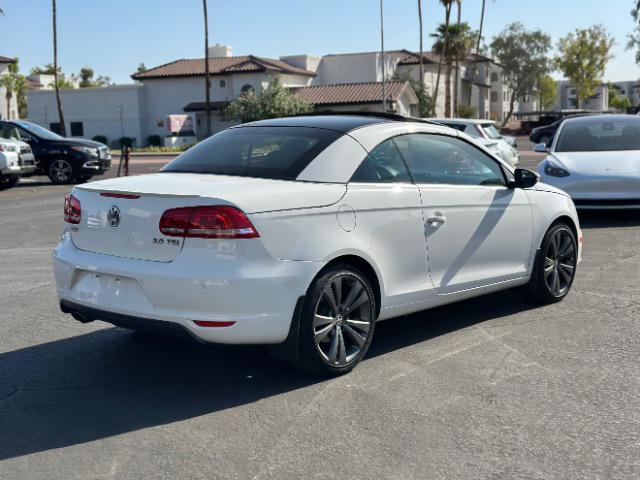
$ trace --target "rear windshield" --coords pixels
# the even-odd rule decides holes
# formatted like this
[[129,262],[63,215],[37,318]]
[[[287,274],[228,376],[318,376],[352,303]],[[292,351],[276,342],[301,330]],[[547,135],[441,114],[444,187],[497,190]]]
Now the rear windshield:
[[591,119],[579,120],[566,123],[560,133],[555,150],[559,152],[617,151],[630,150],[640,150],[640,118],[629,116],[628,118],[595,120]]
[[294,180],[313,159],[329,145],[342,135],[342,133],[325,129],[305,127],[241,127],[225,130],[198,144],[179,156],[162,169],[161,172],[179,172],[230,175],[288,180]]

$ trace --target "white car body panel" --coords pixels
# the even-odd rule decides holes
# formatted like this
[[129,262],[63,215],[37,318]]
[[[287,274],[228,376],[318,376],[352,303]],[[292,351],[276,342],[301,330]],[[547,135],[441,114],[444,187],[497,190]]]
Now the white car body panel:
[[[469,139],[466,135],[441,126],[410,122],[384,122],[351,130],[310,162],[295,182],[207,174],[165,173],[99,181],[75,187],[73,193],[83,205],[80,225],[65,224],[65,233],[54,253],[54,271],[60,300],[119,314],[180,324],[197,337],[208,342],[276,344],[286,339],[298,299],[305,295],[314,278],[330,261],[346,256],[357,257],[370,266],[380,287],[380,320],[526,283],[531,273],[536,252],[550,224],[563,215],[572,220],[580,236],[577,214],[568,195],[543,183],[526,190],[503,187],[399,183],[349,183],[349,179],[369,151],[388,138],[407,133],[434,133]],[[212,239],[164,237],[157,226],[162,212],[173,207],[219,204],[236,206],[245,212],[261,237],[249,239]],[[199,328],[193,320],[217,320],[237,322],[229,328]],[[120,231],[107,225],[107,211],[116,205],[122,214]],[[140,195],[135,199],[104,197],[100,193]],[[447,217],[443,225],[426,222],[435,214]],[[502,159],[492,157],[508,171],[513,171]]]

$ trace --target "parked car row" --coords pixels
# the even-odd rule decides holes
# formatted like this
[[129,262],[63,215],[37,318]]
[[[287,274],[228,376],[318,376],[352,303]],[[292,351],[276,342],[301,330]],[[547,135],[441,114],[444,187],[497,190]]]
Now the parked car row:
[[519,154],[517,148],[517,140],[513,137],[502,135],[497,128],[495,122],[488,120],[455,118],[453,119],[432,119],[430,120],[463,132],[464,132],[487,149],[507,162],[515,168],[519,163]]
[[[108,147],[101,143],[84,139],[66,138],[30,122],[21,120],[1,120],[0,125],[0,188],[8,188],[17,184],[21,176],[47,175],[54,184],[84,183],[95,175],[101,175],[111,167],[111,153]],[[6,150],[2,145],[7,144]]]

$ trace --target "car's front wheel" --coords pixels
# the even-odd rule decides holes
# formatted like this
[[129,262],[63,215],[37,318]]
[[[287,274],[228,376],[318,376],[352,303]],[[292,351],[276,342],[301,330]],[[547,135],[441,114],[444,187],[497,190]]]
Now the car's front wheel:
[[19,183],[20,177],[19,175],[0,175],[0,190],[4,190],[9,189],[14,187]]
[[569,293],[575,277],[578,254],[578,248],[575,235],[568,225],[561,223],[552,226],[547,232],[542,243],[536,262],[532,276],[526,289],[528,296],[534,300],[544,303],[552,303],[560,301]]
[[59,185],[72,183],[76,175],[74,165],[68,160],[63,158],[54,160],[49,164],[48,171],[48,175],[52,183]]
[[319,275],[310,287],[303,308],[300,327],[300,350],[299,367],[308,372],[323,375],[339,375],[349,372],[360,362],[367,352],[373,336],[376,317],[376,299],[369,281],[360,271],[348,264],[334,264]]

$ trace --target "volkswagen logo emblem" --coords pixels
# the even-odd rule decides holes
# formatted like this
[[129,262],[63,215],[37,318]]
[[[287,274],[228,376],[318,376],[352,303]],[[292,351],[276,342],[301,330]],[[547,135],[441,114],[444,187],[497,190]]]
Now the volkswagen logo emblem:
[[121,220],[121,216],[120,211],[118,207],[114,205],[108,210],[107,215],[107,220],[111,227],[117,227],[119,224]]

